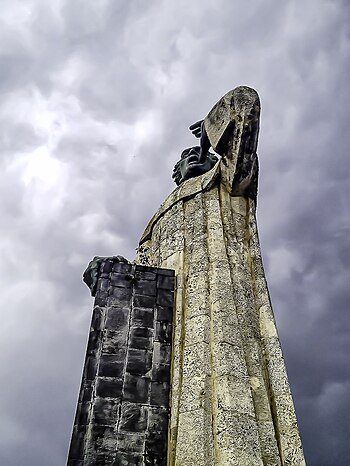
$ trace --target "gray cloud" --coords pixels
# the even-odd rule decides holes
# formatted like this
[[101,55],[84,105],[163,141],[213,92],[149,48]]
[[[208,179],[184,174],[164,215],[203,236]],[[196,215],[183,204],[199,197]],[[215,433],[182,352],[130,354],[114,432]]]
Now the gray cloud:
[[330,466],[349,463],[349,373],[346,356],[349,352],[349,220],[347,200],[350,194],[348,150],[349,55],[350,47],[349,5],[347,1],[313,0],[304,3],[255,0],[248,5],[244,1],[142,2],[41,0],[18,2],[2,1],[0,72],[2,99],[0,106],[0,136],[2,179],[0,186],[2,299],[3,319],[0,356],[3,378],[0,401],[3,422],[0,437],[0,463],[9,466],[61,466],[65,461],[79,385],[92,303],[79,277],[92,255],[122,254],[132,259],[142,229],[172,188],[171,171],[182,149],[194,143],[187,126],[203,116],[224,93],[239,84],[251,85],[259,91],[263,106],[259,150],[261,168],[258,219],[267,276],[296,405],[308,466]]

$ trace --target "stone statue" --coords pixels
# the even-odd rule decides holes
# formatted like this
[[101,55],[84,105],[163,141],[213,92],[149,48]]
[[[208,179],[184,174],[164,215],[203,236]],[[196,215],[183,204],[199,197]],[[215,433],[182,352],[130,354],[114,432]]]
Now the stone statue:
[[[174,169],[173,178],[178,186],[168,197],[150,221],[140,241],[135,263],[176,270],[176,282],[171,387],[171,409],[168,454],[168,466],[305,466],[304,458],[291,394],[271,305],[262,262],[255,216],[258,172],[257,147],[259,129],[260,107],[259,97],[253,89],[243,86],[229,92],[214,106],[205,119],[192,124],[190,129],[200,140],[200,145],[185,149]],[[94,293],[100,260],[95,257],[84,274],[84,279]],[[209,151],[210,147],[219,155],[220,159]]]
[[197,176],[201,175],[205,173],[211,169],[215,165],[218,160],[216,156],[208,151],[204,153],[203,152],[202,144],[201,146],[195,146],[184,150],[181,155],[181,159],[177,162],[174,168],[173,174],[173,178],[176,184],[179,185],[188,179]]
[[[262,263],[255,215],[258,171],[257,144],[259,129],[260,105],[258,94],[250,87],[239,87],[228,93],[216,104],[203,121],[199,121],[190,127],[194,135],[200,138],[200,145],[185,150],[175,167],[173,177],[178,186],[154,215],[141,238],[135,263],[176,270],[176,288],[171,390],[171,410],[168,455],[168,464],[172,466],[273,466],[301,466],[305,464],[293,403],[270,301]],[[218,160],[209,151],[210,146],[222,158]]]

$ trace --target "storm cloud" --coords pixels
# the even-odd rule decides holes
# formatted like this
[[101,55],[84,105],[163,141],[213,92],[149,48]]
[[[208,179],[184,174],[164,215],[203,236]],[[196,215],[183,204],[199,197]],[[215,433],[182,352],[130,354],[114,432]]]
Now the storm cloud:
[[259,155],[261,168],[258,203],[258,223],[268,282],[294,398],[308,466],[350,465],[350,368],[347,357],[350,352],[350,218],[349,214],[350,184],[349,146],[350,5],[347,0],[311,0],[307,2],[268,0],[206,0],[102,1],[82,0],[1,0],[0,39],[0,138],[1,280],[2,315],[0,363],[2,368],[0,442],[0,464],[6,466],[61,466],[65,464],[81,374],[92,304],[87,288],[81,282],[81,273],[92,256],[121,254],[133,260],[139,237],[148,221],[173,187],[171,172],[182,150],[195,142],[187,126],[203,117],[224,93],[240,84],[254,87],[260,94],[262,107]]

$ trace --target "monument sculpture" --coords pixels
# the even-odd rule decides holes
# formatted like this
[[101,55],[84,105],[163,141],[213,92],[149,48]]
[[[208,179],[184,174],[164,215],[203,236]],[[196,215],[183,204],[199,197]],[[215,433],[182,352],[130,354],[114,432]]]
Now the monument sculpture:
[[[189,129],[200,139],[199,145],[184,150],[174,169],[173,178],[178,186],[168,197],[150,221],[141,238],[134,264],[141,266],[175,271],[170,391],[170,414],[168,434],[167,464],[171,466],[304,466],[305,462],[293,403],[265,277],[260,250],[255,213],[256,207],[258,168],[257,151],[260,111],[259,97],[252,88],[241,86],[225,94],[203,120],[194,123]],[[94,293],[97,285],[100,264],[110,258],[95,258],[85,273],[85,280]],[[119,256],[114,256],[114,262],[126,261]],[[217,155],[210,152],[211,147]]]

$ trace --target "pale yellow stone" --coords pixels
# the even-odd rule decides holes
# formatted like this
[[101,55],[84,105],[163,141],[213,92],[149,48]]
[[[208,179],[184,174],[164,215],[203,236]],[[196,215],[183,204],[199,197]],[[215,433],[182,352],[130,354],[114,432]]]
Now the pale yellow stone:
[[225,342],[220,342],[215,344],[213,358],[213,368],[217,376],[228,375],[234,375],[236,378],[248,380],[248,374],[243,349],[239,347],[231,345]]
[[[251,93],[247,91],[247,101],[236,98],[234,93],[226,95],[204,121],[213,149],[223,137],[225,127],[235,120],[235,133],[230,135],[230,149],[210,172],[189,180],[178,187],[162,205],[147,227],[141,239],[136,263],[174,269],[176,273],[171,390],[171,413],[169,427],[168,466],[305,466],[294,408],[263,268],[255,215],[255,201],[239,195],[233,180],[240,148],[243,128],[248,124],[252,108]],[[219,128],[214,126],[220,120]]]
[[262,457],[264,466],[281,466],[281,458],[278,446],[276,442],[276,438],[275,427],[272,421],[265,422],[258,422],[258,428]]
[[277,332],[274,320],[271,319],[269,312],[269,308],[266,304],[265,306],[261,306],[259,310],[260,316],[260,321],[261,331],[265,336],[265,338],[277,337]]
[[206,396],[212,392],[212,379],[210,376],[203,373],[202,375],[196,376],[184,376],[182,379],[182,388],[181,395],[180,412],[187,412],[192,411],[203,408],[210,412],[211,406],[211,397]]
[[219,408],[236,412],[238,417],[242,414],[253,417],[254,418],[255,414],[250,384],[247,378],[243,378],[241,379],[231,375],[217,377],[215,380],[215,384],[217,388],[217,403]]
[[175,461],[176,466],[215,466],[213,440],[213,435],[210,426],[212,417],[211,413],[202,408],[197,410],[179,414],[178,431],[175,453]]
[[217,464],[222,465],[222,464],[259,466],[263,464],[257,425],[256,421],[253,417],[239,413],[232,409],[223,409],[219,408],[217,412],[217,422],[220,427],[220,431],[217,436],[218,446]]
[[208,343],[202,342],[197,344],[187,345],[184,347],[183,358],[183,377],[194,377],[199,376],[202,374],[211,375],[210,354],[210,347]]
[[210,318],[209,314],[203,315],[202,314],[195,317],[188,319],[188,325],[186,326],[185,337],[184,335],[186,345],[195,345],[203,342],[209,344],[210,340]]

